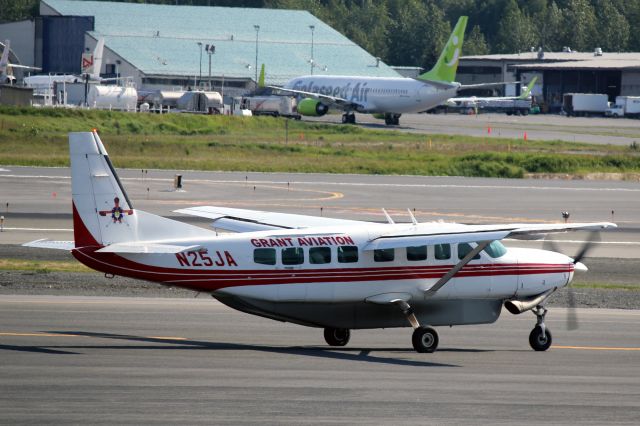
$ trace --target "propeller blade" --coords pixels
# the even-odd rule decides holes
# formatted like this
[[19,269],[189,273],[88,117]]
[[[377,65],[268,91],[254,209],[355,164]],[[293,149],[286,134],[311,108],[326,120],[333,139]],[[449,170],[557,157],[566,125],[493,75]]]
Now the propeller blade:
[[578,327],[578,320],[576,310],[576,302],[575,295],[573,287],[569,286],[567,287],[568,292],[567,296],[568,300],[567,323],[567,330],[576,330]]
[[573,263],[575,264],[581,261],[587,254],[592,248],[594,243],[600,240],[600,236],[599,232],[592,231],[589,236],[587,242],[582,246],[580,250],[573,259]]
[[562,253],[559,248],[559,247],[553,239],[552,240],[548,234],[543,243],[543,249],[549,251],[557,252],[558,253]]

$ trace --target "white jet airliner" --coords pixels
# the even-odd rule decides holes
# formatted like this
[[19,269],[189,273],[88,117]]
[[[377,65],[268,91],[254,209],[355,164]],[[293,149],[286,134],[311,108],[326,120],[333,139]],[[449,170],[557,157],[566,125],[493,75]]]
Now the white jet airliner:
[[177,212],[212,219],[214,228],[230,230],[235,234],[219,235],[214,231],[157,216],[134,208],[96,131],[69,134],[71,164],[74,241],[33,241],[26,246],[67,249],[82,263],[105,274],[131,277],[208,293],[221,302],[240,311],[276,320],[324,329],[325,340],[332,346],[346,346],[352,329],[413,327],[412,347],[419,352],[434,352],[438,345],[438,333],[431,327],[491,323],[498,319],[503,306],[513,314],[533,310],[538,320],[529,337],[531,348],[540,351],[549,349],[551,334],[545,324],[545,300],[555,291],[570,284],[575,270],[587,270],[580,261],[586,252],[587,245],[574,259],[552,251],[504,247],[499,240],[506,238],[532,239],[550,233],[582,229],[596,230],[616,226],[612,223],[467,225],[450,223],[418,223],[411,214],[412,223],[377,223],[219,207],[197,207],[181,209]]
[[454,81],[462,47],[467,20],[466,16],[460,17],[437,62],[432,69],[416,78],[390,77],[336,76],[311,75],[294,78],[285,84],[283,88],[275,87],[270,88],[298,95],[304,98],[298,103],[298,114],[310,116],[324,116],[331,107],[344,111],[342,123],[355,123],[355,112],[374,114],[377,118],[384,118],[386,125],[398,125],[401,114],[423,112],[441,104],[454,96],[460,89],[493,86],[499,83],[464,85]]

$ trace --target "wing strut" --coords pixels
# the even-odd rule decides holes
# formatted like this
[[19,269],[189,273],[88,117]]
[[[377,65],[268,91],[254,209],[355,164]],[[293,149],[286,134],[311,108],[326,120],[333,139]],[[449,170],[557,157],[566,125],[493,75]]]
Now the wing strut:
[[456,274],[479,253],[488,245],[493,241],[490,240],[488,241],[484,241],[478,242],[476,247],[472,250],[450,270],[444,275],[430,288],[425,291],[425,298],[433,296],[436,292],[446,284]]

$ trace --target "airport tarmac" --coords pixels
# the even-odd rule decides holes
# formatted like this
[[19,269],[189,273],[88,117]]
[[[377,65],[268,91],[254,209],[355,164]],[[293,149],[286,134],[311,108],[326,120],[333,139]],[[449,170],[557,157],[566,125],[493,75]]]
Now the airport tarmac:
[[[526,131],[527,140],[560,140],[564,141],[628,146],[634,142],[640,143],[640,120],[623,118],[619,119],[598,117],[569,117],[551,114],[522,116],[511,116],[495,113],[472,115],[450,113],[448,114],[402,114],[399,126],[386,126],[383,120],[376,119],[371,114],[356,114],[357,124],[368,128],[397,130],[416,133],[437,134],[450,134],[483,137],[524,139]],[[304,117],[304,121],[311,121],[331,123],[341,123],[341,114],[330,114],[322,117]]]
[[0,300],[0,402],[3,424],[158,424],[463,424],[636,424],[640,414],[640,339],[637,332],[640,321],[639,311],[580,309],[581,329],[565,331],[563,308],[552,308],[546,320],[554,336],[554,346],[545,354],[529,349],[527,336],[535,321],[533,315],[512,316],[506,312],[494,325],[440,328],[440,350],[433,354],[416,354],[410,346],[411,329],[354,331],[348,347],[332,349],[324,344],[321,330],[270,321],[234,311],[211,299],[166,299],[28,296],[3,296]]
[[[640,256],[640,183],[623,181],[550,180],[522,180],[446,177],[260,173],[235,173],[192,171],[167,171],[151,170],[144,174],[139,170],[118,170],[135,208],[207,226],[209,221],[177,215],[173,210],[196,205],[212,205],[374,221],[385,221],[381,208],[385,208],[399,222],[410,220],[406,209],[411,209],[420,221],[442,220],[466,223],[506,223],[557,222],[562,220],[561,213],[568,210],[572,222],[615,221],[620,228],[612,232],[604,232],[590,256],[627,258]],[[0,233],[0,243],[19,244],[39,238],[72,240],[70,172],[68,168],[4,167],[0,172],[0,214],[5,216],[5,232]],[[575,253],[586,237],[583,233],[572,233],[557,237],[566,241],[560,247],[569,254]],[[183,175],[184,191],[172,191],[174,174]],[[541,247],[542,243],[517,241],[518,246]],[[118,158],[111,159],[117,165]]]

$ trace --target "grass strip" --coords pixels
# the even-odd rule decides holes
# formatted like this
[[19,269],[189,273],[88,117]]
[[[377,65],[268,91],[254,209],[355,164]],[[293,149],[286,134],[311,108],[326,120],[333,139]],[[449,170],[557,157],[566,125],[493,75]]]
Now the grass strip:
[[69,166],[67,132],[98,129],[117,167],[140,168],[280,172],[394,174],[520,178],[530,174],[565,174],[583,176],[592,173],[620,173],[631,178],[640,172],[640,152],[637,146],[594,145],[559,141],[533,141],[452,135],[429,135],[386,130],[372,130],[358,126],[315,123],[266,117],[209,116],[188,114],[138,114],[109,111],[0,107],[0,165]]
[[29,260],[4,258],[6,259],[0,259],[0,271],[25,271],[37,273],[63,272],[86,273],[95,271],[87,267],[76,261],[47,261]]

